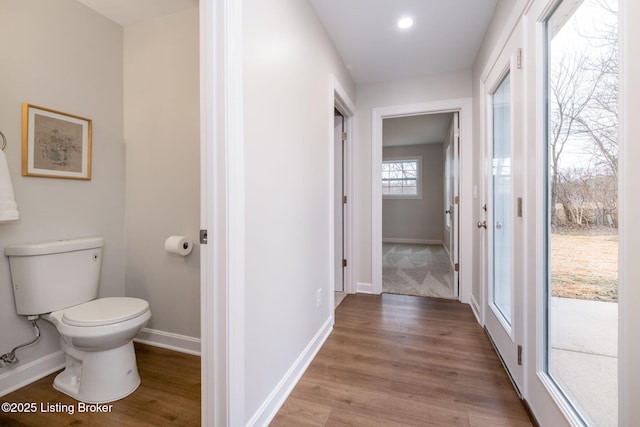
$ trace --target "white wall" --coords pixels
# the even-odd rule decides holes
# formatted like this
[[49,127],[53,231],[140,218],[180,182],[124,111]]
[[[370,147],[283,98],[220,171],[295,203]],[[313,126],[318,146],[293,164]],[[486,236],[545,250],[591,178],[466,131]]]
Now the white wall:
[[[354,85],[309,3],[296,0],[245,0],[243,4],[244,98],[245,207],[244,308],[245,315],[244,412],[248,419],[263,411],[270,394],[277,391],[279,383],[323,326],[330,325],[332,306],[328,293],[331,280],[329,239],[332,234],[329,209],[332,185],[330,147],[332,143],[333,101],[330,76],[334,73],[353,100]],[[316,309],[316,293],[319,288],[323,295],[321,308]]]
[[[4,254],[4,248],[11,244],[89,236],[104,236],[105,242],[100,293],[104,296],[124,295],[124,167],[122,76],[122,28],[76,2],[69,0],[1,0],[0,6],[0,130],[6,135],[8,145],[5,150],[21,218],[16,222],[0,224],[0,316],[0,354],[32,338],[33,331],[28,321],[16,315],[8,261]],[[92,179],[88,181],[21,176],[21,105],[24,101],[29,103],[89,118],[93,121]],[[41,320],[43,336],[39,343],[18,352],[21,364],[0,370],[0,395],[5,380],[13,370],[59,350],[58,335],[53,327]]]
[[413,104],[418,103],[471,97],[472,92],[471,71],[463,71],[406,80],[358,86],[356,98],[357,111],[356,152],[356,222],[358,239],[357,246],[357,282],[370,286],[372,282],[372,202],[371,198],[372,188],[372,153],[371,149],[372,139],[372,128],[371,117],[373,108]]
[[[148,299],[153,314],[147,328],[193,337],[200,337],[200,268],[198,239],[200,206],[199,141],[199,89],[198,8],[193,8],[172,15],[128,26],[124,29],[124,133],[126,145],[126,295]],[[171,235],[185,235],[197,243],[191,253],[184,258],[164,251],[164,240]]]
[[383,198],[382,205],[382,235],[384,240],[419,240],[431,243],[443,242],[444,217],[443,170],[442,143],[383,147],[383,159],[420,156],[422,160],[420,173],[422,188],[422,194],[420,198]]

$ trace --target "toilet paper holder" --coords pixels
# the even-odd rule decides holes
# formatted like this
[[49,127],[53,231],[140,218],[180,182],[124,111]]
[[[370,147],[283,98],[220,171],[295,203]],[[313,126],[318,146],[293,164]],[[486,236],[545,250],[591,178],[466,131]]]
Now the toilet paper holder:
[[185,236],[178,235],[174,235],[168,237],[165,242],[165,249],[167,252],[183,256],[188,255],[192,251],[193,247],[193,241]]

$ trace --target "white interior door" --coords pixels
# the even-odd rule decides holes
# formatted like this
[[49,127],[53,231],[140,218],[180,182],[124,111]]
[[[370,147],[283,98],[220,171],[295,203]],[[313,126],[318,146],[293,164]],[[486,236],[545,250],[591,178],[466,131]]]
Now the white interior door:
[[522,150],[518,144],[523,138],[523,112],[520,106],[523,102],[523,73],[519,66],[519,54],[522,38],[520,24],[512,35],[503,52],[485,82],[486,93],[487,163],[485,170],[486,200],[485,219],[477,225],[486,230],[485,277],[486,288],[485,326],[518,390],[522,390],[523,378],[522,344],[523,336],[523,299],[521,254],[523,249],[520,245],[522,239],[522,221],[517,212],[518,194],[521,190]]
[[334,205],[335,209],[334,213],[335,235],[335,291],[344,291],[344,271],[345,267],[342,261],[345,259],[344,252],[344,212],[345,208],[344,203],[344,144],[343,135],[345,127],[343,115],[337,110],[335,110],[334,123],[334,174],[335,196]]
[[459,296],[459,205],[459,143],[460,138],[459,123],[459,112],[453,113],[451,131],[445,153],[445,190],[446,194],[445,203],[445,218],[449,244],[450,272],[450,279],[453,286],[453,291],[455,296]]

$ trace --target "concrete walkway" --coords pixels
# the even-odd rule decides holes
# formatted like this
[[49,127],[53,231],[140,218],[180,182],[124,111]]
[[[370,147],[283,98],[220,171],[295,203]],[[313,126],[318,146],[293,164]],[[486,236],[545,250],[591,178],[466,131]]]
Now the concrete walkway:
[[549,371],[553,378],[560,384],[562,389],[585,417],[589,425],[601,427],[617,426],[618,398],[617,382],[618,376],[618,342],[617,337],[618,303],[591,301],[552,297],[549,309],[551,353]]

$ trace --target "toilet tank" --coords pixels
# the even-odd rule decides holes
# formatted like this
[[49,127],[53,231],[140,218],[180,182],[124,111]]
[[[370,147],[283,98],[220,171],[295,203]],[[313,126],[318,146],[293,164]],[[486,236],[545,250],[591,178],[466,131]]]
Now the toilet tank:
[[103,239],[98,237],[6,246],[5,253],[9,258],[10,267],[17,313],[21,315],[43,314],[80,304],[97,298],[102,255]]

